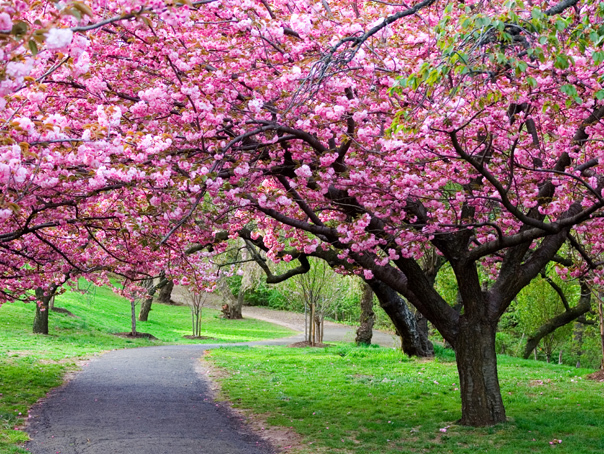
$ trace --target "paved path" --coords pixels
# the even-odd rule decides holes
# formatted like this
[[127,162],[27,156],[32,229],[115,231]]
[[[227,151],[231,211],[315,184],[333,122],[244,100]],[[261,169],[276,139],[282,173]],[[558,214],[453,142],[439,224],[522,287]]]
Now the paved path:
[[[221,345],[181,345],[142,348],[112,351],[89,362],[74,379],[30,412],[31,418],[27,431],[32,439],[26,446],[34,454],[266,454],[272,452],[270,446],[243,426],[238,418],[212,400],[209,382],[197,368],[203,351]],[[251,343],[245,345],[270,345],[287,344],[300,339],[296,337],[282,340]]]
[[[213,401],[208,379],[204,375],[199,360],[204,350],[224,346],[247,345],[286,345],[303,340],[302,333],[289,338],[241,344],[187,345],[152,347],[112,351],[90,361],[67,385],[53,393],[43,404],[32,409],[30,423],[27,430],[32,440],[26,447],[35,454],[267,454],[272,452],[269,445],[251,432],[228,410]],[[270,321],[300,330],[304,330],[303,319],[296,314],[288,317],[275,311],[258,308],[245,308],[244,316]],[[354,328],[326,322],[325,341],[354,341]],[[382,333],[374,333],[376,343],[391,347],[396,343],[392,336]]]

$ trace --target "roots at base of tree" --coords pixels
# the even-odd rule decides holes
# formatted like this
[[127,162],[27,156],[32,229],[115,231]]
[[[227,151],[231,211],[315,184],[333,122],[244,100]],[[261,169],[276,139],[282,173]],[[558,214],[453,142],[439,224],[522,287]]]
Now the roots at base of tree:
[[328,347],[333,346],[332,344],[316,343],[312,346],[311,343],[307,341],[301,341],[303,342],[299,342],[288,345],[288,347],[295,348],[304,348],[309,347],[320,348],[324,348]]
[[144,333],[138,332],[134,334],[131,332],[120,332],[118,333],[113,333],[114,336],[128,338],[146,338],[152,340],[157,340],[159,339],[149,333]]
[[186,335],[182,337],[186,339],[197,340],[205,340],[214,339],[214,340],[217,339],[212,337],[206,336],[198,336]]

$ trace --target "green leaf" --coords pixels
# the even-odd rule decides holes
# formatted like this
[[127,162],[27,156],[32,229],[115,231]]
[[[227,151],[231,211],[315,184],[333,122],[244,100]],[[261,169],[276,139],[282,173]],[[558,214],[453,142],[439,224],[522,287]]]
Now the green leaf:
[[38,48],[36,42],[33,40],[29,40],[28,45],[31,52],[33,56],[36,56],[38,52]]
[[604,99],[604,89],[600,90],[595,93],[595,97],[599,100],[600,100]]
[[72,3],[74,8],[75,8],[83,14],[88,16],[92,18],[94,14],[91,8],[82,2],[76,1]]
[[21,36],[26,34],[28,30],[28,24],[22,21],[18,21],[14,23],[12,28],[11,33],[12,34],[16,36]]
[[578,94],[575,86],[570,84],[566,84],[562,86],[561,85],[560,89],[563,93],[567,95],[572,97],[576,97]]
[[545,16],[541,10],[537,8],[535,8],[531,11],[531,15],[533,19],[541,20],[545,18]]
[[568,58],[567,56],[563,54],[559,54],[556,58],[556,63],[555,61],[554,66],[558,69],[566,69],[569,67]]

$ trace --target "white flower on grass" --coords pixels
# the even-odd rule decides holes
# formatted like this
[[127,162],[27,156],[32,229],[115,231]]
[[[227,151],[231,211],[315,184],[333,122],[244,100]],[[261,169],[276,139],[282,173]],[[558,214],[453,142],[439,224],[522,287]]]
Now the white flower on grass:
[[62,29],[52,28],[46,35],[46,45],[48,49],[59,49],[70,45],[73,37],[73,32],[69,29]]

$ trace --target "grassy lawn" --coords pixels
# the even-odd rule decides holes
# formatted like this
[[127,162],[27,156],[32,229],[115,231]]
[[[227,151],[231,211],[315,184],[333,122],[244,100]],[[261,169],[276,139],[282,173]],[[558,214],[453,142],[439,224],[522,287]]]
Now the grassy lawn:
[[78,293],[68,292],[57,297],[55,305],[69,310],[77,317],[72,317],[54,312],[50,313],[50,336],[31,334],[35,305],[15,303],[0,306],[0,454],[25,453],[15,445],[28,439],[23,431],[14,429],[24,423],[29,407],[53,388],[61,384],[65,373],[76,368],[76,361],[111,349],[157,345],[169,343],[214,343],[254,341],[288,336],[293,333],[288,329],[253,319],[239,320],[225,320],[218,318],[218,311],[207,309],[203,310],[202,335],[214,339],[200,341],[184,339],[183,336],[191,334],[191,315],[188,307],[162,305],[154,303],[148,322],[137,322],[137,331],[153,334],[159,341],[116,337],[110,333],[130,331],[130,302],[117,296],[109,288],[97,288],[93,295],[82,295]]
[[217,366],[230,372],[222,381],[223,396],[232,401],[234,405],[268,417],[267,422],[272,425],[290,427],[303,437],[303,445],[295,452],[314,453],[361,453],[365,454],[444,453],[553,453],[604,453],[604,384],[581,378],[591,371],[501,356],[499,374],[509,422],[492,428],[474,429],[455,425],[461,415],[457,373],[451,352],[439,350],[440,354],[435,361],[410,360],[391,349],[337,346],[326,349],[303,349],[280,347],[242,347],[213,350],[207,358]]

